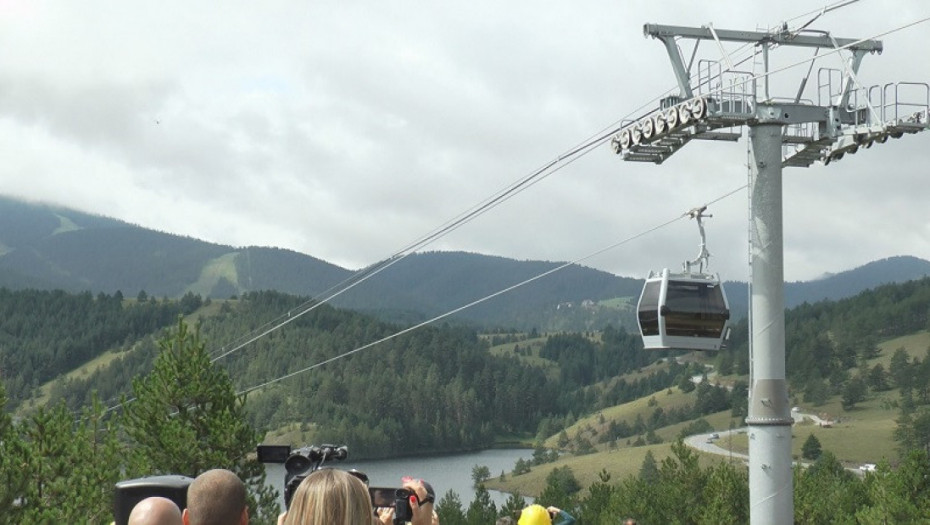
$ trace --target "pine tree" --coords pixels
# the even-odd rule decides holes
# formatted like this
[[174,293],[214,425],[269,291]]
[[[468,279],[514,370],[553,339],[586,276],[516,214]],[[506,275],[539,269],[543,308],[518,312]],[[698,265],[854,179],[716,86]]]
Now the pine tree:
[[814,434],[810,434],[803,444],[802,447],[802,458],[810,460],[816,460],[822,455],[822,447],[820,441]]
[[868,497],[863,483],[853,474],[845,469],[832,453],[824,451],[815,463],[806,469],[797,468],[795,472],[795,488],[794,492],[795,522],[803,524],[842,523],[851,523],[857,509]]
[[848,381],[843,388],[842,392],[841,403],[844,410],[850,410],[854,408],[856,404],[864,400],[867,389],[867,386],[865,382],[860,376],[856,376]]
[[484,525],[495,522],[497,516],[497,511],[495,503],[491,499],[488,491],[483,484],[479,484],[476,489],[475,495],[473,500],[466,512],[465,517],[465,522],[469,525]]
[[658,465],[652,450],[648,450],[639,471],[639,479],[642,481],[650,484],[656,482],[659,478],[659,472]]
[[580,502],[580,511],[577,517],[580,522],[587,523],[594,523],[615,522],[615,517],[610,506],[610,501],[613,493],[616,489],[610,482],[611,476],[605,467],[598,474],[598,480],[593,483],[588,489],[588,495]]
[[[77,521],[86,520],[99,523],[109,522],[112,512],[113,487],[120,478],[125,450],[123,445],[119,440],[120,418],[109,413],[94,391],[90,406],[83,408],[80,420],[75,424],[75,435],[78,439],[74,439],[75,455],[83,459],[79,465],[75,465],[71,477],[76,493],[74,500],[84,502],[84,507],[78,510],[76,517]],[[69,421],[74,417],[68,413]]]
[[925,451],[914,450],[906,454],[902,462],[894,472],[885,461],[880,463],[874,473],[867,476],[865,482],[869,497],[870,504],[859,508],[855,514],[859,523],[927,523],[930,519],[930,485],[927,481],[930,477],[930,459]]
[[490,470],[487,466],[475,464],[472,470],[473,487],[477,488],[489,479],[491,475]]
[[499,510],[499,517],[511,517],[515,519],[518,511],[520,511],[528,505],[526,500],[518,491],[513,493],[509,494],[508,498],[504,503]]
[[881,363],[877,363],[874,367],[870,369],[868,377],[868,385],[874,392],[885,391],[890,388],[888,384],[888,375]]
[[577,502],[577,494],[582,488],[569,465],[552,469],[546,477],[546,486],[536,501],[545,507],[554,506],[565,510],[571,514]]
[[512,474],[516,476],[530,472],[530,462],[522,458],[518,458],[513,469]]
[[121,451],[115,426],[105,420],[105,410],[95,397],[93,405],[75,422],[75,416],[61,403],[53,407],[42,407],[20,424],[18,430],[25,448],[18,465],[26,484],[20,495],[20,505],[11,511],[18,514],[15,523],[48,523],[109,522],[112,518],[112,490],[120,475]]
[[630,475],[612,495],[611,506],[616,516],[632,516],[642,523],[702,523],[698,518],[703,504],[702,502],[707,476],[698,463],[698,454],[687,447],[683,441],[679,440],[671,446],[672,454],[661,461],[655,479],[649,481]]
[[746,471],[739,469],[728,463],[718,463],[709,469],[703,489],[703,500],[701,505],[698,519],[699,523],[729,524],[736,525],[749,523],[749,500],[748,475]]
[[134,401],[126,403],[125,430],[131,440],[134,453],[131,471],[132,475],[177,474],[193,477],[211,468],[226,468],[234,472],[245,482],[249,492],[250,514],[254,523],[274,522],[279,511],[276,492],[265,485],[265,468],[252,456],[261,436],[247,421],[244,409],[245,397],[236,395],[228,374],[211,362],[197,329],[191,331],[183,320],[179,319],[176,330],[168,333],[159,341],[160,352],[149,375],[133,379]]
[[[666,485],[659,491],[668,493],[668,508],[677,508],[682,523],[690,522],[697,523],[697,515],[700,511],[703,491],[706,484],[706,473],[700,467],[698,460],[699,456],[697,452],[686,446],[681,439],[672,444],[672,454],[661,461],[660,469],[660,485]],[[674,514],[666,514],[659,522],[669,523]]]
[[25,489],[26,480],[23,467],[26,451],[11,417],[6,410],[7,398],[4,385],[0,382],[0,443],[2,443],[3,452],[0,456],[0,509],[8,509],[10,522],[23,521],[18,519],[17,511],[21,510],[13,506],[13,502],[22,497]]
[[436,512],[442,525],[464,525],[466,522],[465,514],[462,508],[461,500],[457,493],[450,489],[440,498],[435,507]]
[[904,389],[912,388],[913,378],[913,368],[910,363],[910,359],[907,351],[903,348],[897,348],[891,359],[889,367],[889,372],[897,387]]

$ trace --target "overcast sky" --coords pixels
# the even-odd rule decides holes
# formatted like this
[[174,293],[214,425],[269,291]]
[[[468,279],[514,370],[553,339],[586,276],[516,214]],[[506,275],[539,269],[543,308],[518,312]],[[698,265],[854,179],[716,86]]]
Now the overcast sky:
[[[0,194],[55,204],[124,220],[141,226],[235,246],[272,246],[293,249],[354,270],[390,255],[619,120],[657,107],[655,99],[676,85],[663,44],[642,34],[645,23],[752,30],[788,23],[795,28],[814,16],[800,16],[824,5],[806,0],[725,2],[684,0],[545,2],[279,1],[255,2],[0,0]],[[521,259],[573,261],[637,235],[747,184],[747,143],[693,142],[661,165],[624,162],[605,144],[425,249],[462,250]],[[806,280],[898,254],[930,259],[930,132],[892,140],[832,164],[784,170],[785,279]],[[643,277],[650,269],[675,268],[698,253],[699,238],[694,221],[682,220],[581,263],[624,276]],[[864,86],[899,81],[930,82],[930,22],[881,36],[885,53],[864,58],[859,76]],[[729,280],[748,280],[748,193],[743,189],[713,205],[706,223],[712,268]],[[864,0],[820,17],[810,26],[844,38],[871,38],[930,16],[926,0]],[[773,96],[793,97],[809,66],[804,64],[772,76]],[[834,56],[818,59],[805,98],[816,100],[817,69],[842,67]],[[772,52],[773,67],[794,63],[813,55],[781,49]],[[698,56],[720,61],[717,45],[704,42]]]

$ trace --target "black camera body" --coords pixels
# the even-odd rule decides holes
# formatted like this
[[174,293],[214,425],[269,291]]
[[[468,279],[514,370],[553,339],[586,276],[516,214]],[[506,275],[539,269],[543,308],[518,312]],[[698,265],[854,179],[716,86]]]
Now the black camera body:
[[285,507],[289,509],[292,496],[301,482],[310,474],[321,467],[326,461],[333,460],[341,461],[348,457],[347,447],[340,445],[323,444],[318,446],[311,446],[294,449],[287,445],[259,445],[257,449],[258,461],[265,463],[283,463],[285,470],[284,495]]
[[369,492],[372,502],[373,507],[377,508],[386,507],[392,507],[395,509],[394,514],[394,519],[395,523],[411,522],[413,515],[409,500],[410,496],[414,494],[411,490],[404,488],[384,488],[370,487]]
[[419,506],[435,502],[435,492],[432,486],[423,480],[423,485],[427,492],[425,499],[421,499],[414,491],[406,488],[381,488],[369,487],[369,493],[372,501],[373,507],[377,508],[382,507],[394,507],[394,524],[402,524],[412,521],[413,517],[413,512],[410,503],[411,496],[416,497]]
[[[345,460],[349,454],[346,446],[325,444],[324,445],[304,447],[292,450],[289,445],[259,445],[257,449],[258,461],[265,463],[284,463],[285,472],[284,496],[285,506],[289,510],[291,500],[297,488],[306,477],[319,468],[327,461],[334,460],[338,461]],[[415,492],[405,488],[386,488],[368,487],[373,508],[394,507],[394,524],[410,522],[414,516],[410,502],[410,496],[416,496]],[[428,483],[423,482],[427,491],[427,500],[417,500],[422,504],[435,501],[435,492]],[[347,472],[360,479],[368,486],[368,477],[363,473],[353,469]]]

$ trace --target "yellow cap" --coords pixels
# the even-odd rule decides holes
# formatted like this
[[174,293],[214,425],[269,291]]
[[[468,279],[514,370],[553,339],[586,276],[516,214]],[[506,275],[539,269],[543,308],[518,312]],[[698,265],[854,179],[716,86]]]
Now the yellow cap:
[[551,525],[551,519],[547,509],[538,504],[534,504],[524,509],[521,513],[518,525]]

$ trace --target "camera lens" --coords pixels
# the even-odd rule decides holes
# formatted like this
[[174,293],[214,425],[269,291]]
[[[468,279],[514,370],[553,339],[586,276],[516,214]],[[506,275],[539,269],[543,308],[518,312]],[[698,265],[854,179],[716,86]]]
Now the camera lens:
[[312,464],[311,459],[301,454],[292,454],[285,462],[285,468],[287,472],[293,475],[298,475],[303,473],[310,469]]

